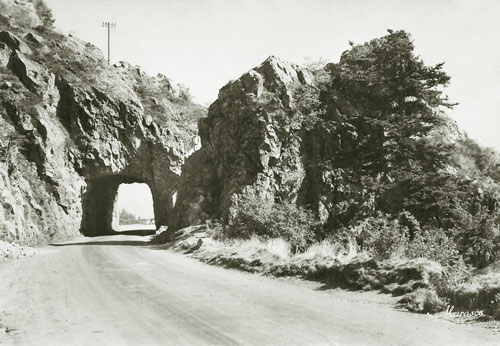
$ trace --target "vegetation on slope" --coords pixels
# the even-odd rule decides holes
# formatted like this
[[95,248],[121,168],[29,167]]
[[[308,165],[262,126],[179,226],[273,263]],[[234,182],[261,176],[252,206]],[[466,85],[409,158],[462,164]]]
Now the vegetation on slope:
[[[330,209],[334,210],[320,227],[311,227],[317,221],[308,219],[307,226],[299,227],[306,234],[314,228],[314,237],[306,236],[309,241],[336,238],[354,238],[360,247],[366,247],[371,240],[383,242],[384,237],[393,239],[400,238],[402,243],[415,242],[434,242],[455,248],[466,263],[480,269],[499,259],[500,186],[498,182],[498,155],[456,132],[451,121],[444,114],[444,109],[454,107],[442,91],[450,79],[443,70],[443,63],[429,68],[415,55],[411,37],[404,31],[391,31],[388,35],[344,52],[339,64],[330,64],[318,73],[316,86],[301,91],[299,98],[301,112],[290,118],[302,135],[304,141],[315,141],[317,147],[307,160],[307,178],[328,174],[332,175],[330,185],[323,188],[330,193]],[[251,223],[249,216],[264,224],[267,216],[263,209],[272,210],[257,199],[243,205],[238,216],[230,227],[240,229],[233,233],[248,236],[250,230],[242,229]],[[307,195],[300,200],[298,205],[311,206],[325,193],[306,181]],[[374,245],[371,250],[379,256],[382,249],[389,253],[394,252],[394,245],[387,244]],[[290,224],[303,216],[300,212],[286,214]],[[260,226],[248,226],[257,236],[263,233]],[[275,211],[286,208],[285,203],[276,202]],[[272,227],[268,227],[269,236],[273,235]]]
[[[192,138],[197,135],[197,121],[206,115],[205,108],[194,103],[188,89],[182,86],[175,84],[165,76],[152,77],[145,74],[139,67],[123,62],[113,66],[108,65],[101,51],[90,43],[85,43],[70,35],[66,36],[57,31],[54,27],[55,20],[49,7],[41,0],[28,1],[11,4],[2,0],[0,6],[0,30],[7,30],[22,37],[31,32],[30,45],[32,52],[30,59],[42,65],[59,78],[84,88],[119,98],[121,94],[128,92],[132,89],[145,111],[145,115],[150,116],[160,126],[166,128],[179,135],[186,135],[184,139],[190,147]],[[5,69],[4,73],[9,74],[9,70]]]
[[[343,53],[339,64],[327,64],[324,69],[315,72],[316,82],[314,86],[297,88],[295,96],[299,111],[285,118],[291,130],[301,137],[305,154],[306,174],[302,194],[296,203],[278,199],[269,204],[256,196],[248,196],[240,204],[236,216],[216,228],[217,237],[228,244],[231,251],[217,250],[223,253],[217,258],[227,257],[244,266],[260,267],[264,251],[255,250],[250,262],[241,259],[240,253],[248,246],[238,242],[240,238],[268,242],[279,237],[288,243],[292,251],[287,263],[293,267],[295,257],[322,242],[326,242],[340,253],[358,253],[376,262],[373,277],[383,275],[387,269],[381,264],[393,260],[414,261],[422,258],[443,268],[439,280],[400,288],[402,282],[386,280],[382,287],[397,283],[398,289],[385,289],[398,294],[426,288],[405,298],[404,303],[413,310],[432,311],[445,307],[444,301],[455,302],[458,288],[473,277],[474,270],[487,267],[500,259],[500,213],[499,156],[493,150],[482,148],[457,130],[455,125],[444,113],[454,106],[443,92],[451,79],[443,70],[444,63],[427,67],[421,58],[415,55],[413,42],[409,34],[403,31],[389,31],[388,35],[361,45],[353,45],[352,49]],[[500,279],[496,277],[489,281],[487,296],[500,292]],[[480,307],[488,311],[496,311],[500,302],[490,301]],[[323,201],[329,211],[327,219],[322,219],[318,201]],[[263,271],[272,273],[277,267],[270,260],[271,269]],[[369,285],[380,289],[380,284]],[[456,308],[472,306],[461,304]]]

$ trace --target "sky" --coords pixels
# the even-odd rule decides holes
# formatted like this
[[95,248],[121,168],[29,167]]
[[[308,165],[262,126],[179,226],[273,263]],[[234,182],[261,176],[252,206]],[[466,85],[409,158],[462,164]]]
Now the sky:
[[338,62],[342,52],[349,48],[348,42],[362,43],[386,34],[386,29],[404,29],[412,34],[417,52],[428,65],[446,62],[445,69],[452,78],[447,93],[452,101],[461,103],[449,113],[470,136],[482,144],[500,149],[500,137],[496,132],[500,124],[497,100],[500,94],[500,1],[496,0],[180,0],[44,0],[53,10],[58,28],[92,43],[106,51],[106,33],[101,21],[117,22],[116,30],[111,33],[111,61],[116,62],[122,60],[139,65],[150,75],[161,73],[189,87],[197,103],[207,105],[214,101],[220,88],[272,55],[300,64],[307,58]]

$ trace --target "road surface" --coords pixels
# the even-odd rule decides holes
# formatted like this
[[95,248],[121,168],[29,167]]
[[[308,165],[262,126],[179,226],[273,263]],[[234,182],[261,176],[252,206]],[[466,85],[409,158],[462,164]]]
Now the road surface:
[[75,242],[43,248],[40,254],[30,258],[0,263],[0,345],[68,346],[76,345],[300,345],[500,345],[500,337],[485,329],[455,324],[432,317],[397,311],[386,305],[341,300],[327,292],[317,291],[273,279],[207,265],[182,255],[146,245],[147,237],[124,235],[82,239]]

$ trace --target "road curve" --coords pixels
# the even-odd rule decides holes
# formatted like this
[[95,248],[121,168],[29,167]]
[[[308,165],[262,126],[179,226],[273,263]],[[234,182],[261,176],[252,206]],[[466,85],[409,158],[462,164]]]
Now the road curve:
[[109,237],[83,238],[75,242],[42,249],[42,253],[31,258],[0,263],[0,345],[70,346],[75,345],[289,345],[500,345],[500,337],[485,329],[455,324],[432,317],[395,311],[388,306],[341,300],[333,295],[268,278],[207,265],[179,254],[146,246],[147,237],[118,235]]

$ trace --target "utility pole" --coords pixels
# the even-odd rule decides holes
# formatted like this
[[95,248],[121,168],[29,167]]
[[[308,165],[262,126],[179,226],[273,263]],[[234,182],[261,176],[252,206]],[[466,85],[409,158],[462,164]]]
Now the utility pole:
[[108,66],[110,63],[110,33],[111,29],[115,29],[116,27],[116,23],[108,22],[102,22],[102,27],[108,28],[107,29],[107,58]]

